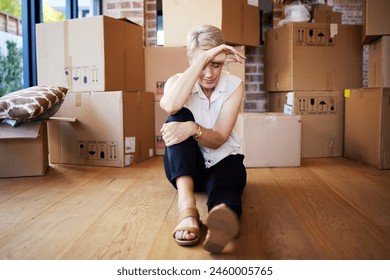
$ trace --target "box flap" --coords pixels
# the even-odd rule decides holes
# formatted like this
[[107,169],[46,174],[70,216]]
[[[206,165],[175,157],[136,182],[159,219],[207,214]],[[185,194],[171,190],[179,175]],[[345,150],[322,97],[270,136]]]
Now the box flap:
[[123,17],[124,18],[118,18],[118,20],[124,21],[124,22],[136,25],[142,27],[142,26],[133,21],[132,21],[127,18]]
[[39,135],[39,131],[41,123],[42,122],[32,122],[30,123],[24,123],[19,125],[15,127],[13,127],[7,124],[0,124],[0,140],[9,139],[34,139],[38,137]]

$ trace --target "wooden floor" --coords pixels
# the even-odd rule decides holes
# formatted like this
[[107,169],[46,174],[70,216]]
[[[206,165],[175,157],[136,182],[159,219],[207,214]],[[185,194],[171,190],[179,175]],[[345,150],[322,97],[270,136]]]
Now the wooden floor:
[[[243,196],[243,215],[241,221],[241,231],[236,240],[230,243],[221,255],[212,255],[204,251],[201,245],[189,248],[179,247],[173,240],[171,234],[178,217],[176,191],[169,185],[164,175],[162,157],[158,156],[128,168],[115,168],[61,165],[52,165],[44,177],[0,179],[0,259],[77,259],[128,259],[132,260],[163,259],[270,259],[274,260],[285,259],[390,259],[390,170],[381,170],[341,158],[304,159],[300,168],[266,168],[248,169],[248,184]],[[198,206],[202,220],[206,220],[207,215],[205,194],[198,194]]]

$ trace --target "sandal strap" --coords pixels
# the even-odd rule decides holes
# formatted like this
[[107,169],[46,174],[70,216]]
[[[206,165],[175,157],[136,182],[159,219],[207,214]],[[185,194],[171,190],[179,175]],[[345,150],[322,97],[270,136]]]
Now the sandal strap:
[[184,219],[189,217],[193,217],[194,218],[198,221],[199,221],[199,213],[197,209],[195,208],[187,208],[183,210],[182,210],[179,217],[179,222]]

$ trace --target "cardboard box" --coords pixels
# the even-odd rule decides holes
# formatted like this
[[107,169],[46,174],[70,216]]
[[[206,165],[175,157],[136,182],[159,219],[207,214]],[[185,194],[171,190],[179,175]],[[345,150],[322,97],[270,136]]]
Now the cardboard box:
[[302,121],[301,158],[334,157],[343,156],[344,102],[343,91],[296,91],[292,92],[274,92],[269,94],[269,111],[282,112],[301,115]]
[[[186,48],[184,47],[145,47],[145,85],[146,91],[150,91],[155,93],[155,101],[160,100],[164,92],[164,86],[167,79],[175,74],[184,72],[189,66]],[[224,66],[224,70],[230,72],[230,73],[239,77],[245,82],[245,61],[243,64],[237,63],[226,63]],[[235,46],[234,48],[245,56],[245,46]]]
[[7,124],[0,124],[0,178],[7,177],[39,176],[44,175],[48,167],[48,152],[47,133],[46,122],[32,122],[30,123],[26,123],[13,127]]
[[390,87],[390,36],[383,36],[369,44],[368,73],[368,87]]
[[165,143],[163,139],[162,140],[162,135],[160,131],[162,127],[162,126],[166,121],[169,115],[163,110],[162,110],[160,106],[159,101],[155,101],[154,103],[155,117],[155,145],[154,143],[155,150],[155,154],[158,155],[164,155],[165,153]]
[[317,23],[336,23],[341,24],[342,22],[342,13],[340,12],[336,12],[332,11],[332,7],[328,6],[326,6],[331,8],[331,10],[325,10],[319,9],[314,8],[312,18],[312,22]]
[[292,116],[281,113],[240,113],[236,123],[235,130],[240,137],[241,141],[240,153],[245,154],[244,165],[247,167],[283,167],[300,166],[301,152],[301,116],[295,115]]
[[390,169],[390,88],[363,88],[347,91],[345,94],[345,131],[344,154],[346,158],[364,162],[377,167],[379,169]]
[[127,90],[128,91],[143,91],[145,87],[144,68],[143,27],[127,20],[110,18],[106,16],[95,16],[78,19],[74,19],[36,25],[37,53],[37,62],[38,84],[62,86],[69,88],[69,92]]
[[363,11],[363,25],[362,40],[363,44],[368,44],[372,41],[383,35],[390,35],[390,18],[389,14],[390,8],[390,1],[386,0],[364,0],[362,5]]
[[344,90],[345,88],[358,87],[362,87],[362,68],[363,62],[362,58],[361,31],[361,26],[357,25],[348,25],[317,23],[289,23],[278,28],[266,31],[265,46],[265,74],[265,90],[276,92],[280,91],[315,90]]
[[149,92],[132,92],[116,91],[114,92],[96,92],[68,93],[64,102],[56,116],[61,117],[76,118],[76,123],[64,122],[49,122],[49,153],[51,162],[56,163],[124,167],[148,159],[154,155],[154,116],[153,93]]
[[164,27],[164,46],[185,46],[188,32],[194,27],[201,24],[211,24],[221,29],[224,34],[224,38],[227,43],[237,45],[260,46],[260,31],[259,6],[250,5],[247,0],[199,0],[195,1],[189,0],[163,0]]

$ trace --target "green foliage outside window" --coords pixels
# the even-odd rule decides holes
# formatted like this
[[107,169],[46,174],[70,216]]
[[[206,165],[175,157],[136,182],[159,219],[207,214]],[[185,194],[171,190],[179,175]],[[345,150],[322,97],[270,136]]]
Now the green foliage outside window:
[[8,53],[6,56],[0,54],[0,97],[6,94],[20,89],[23,87],[22,80],[23,71],[22,66],[22,50],[17,47],[16,43],[11,41],[6,41]]

